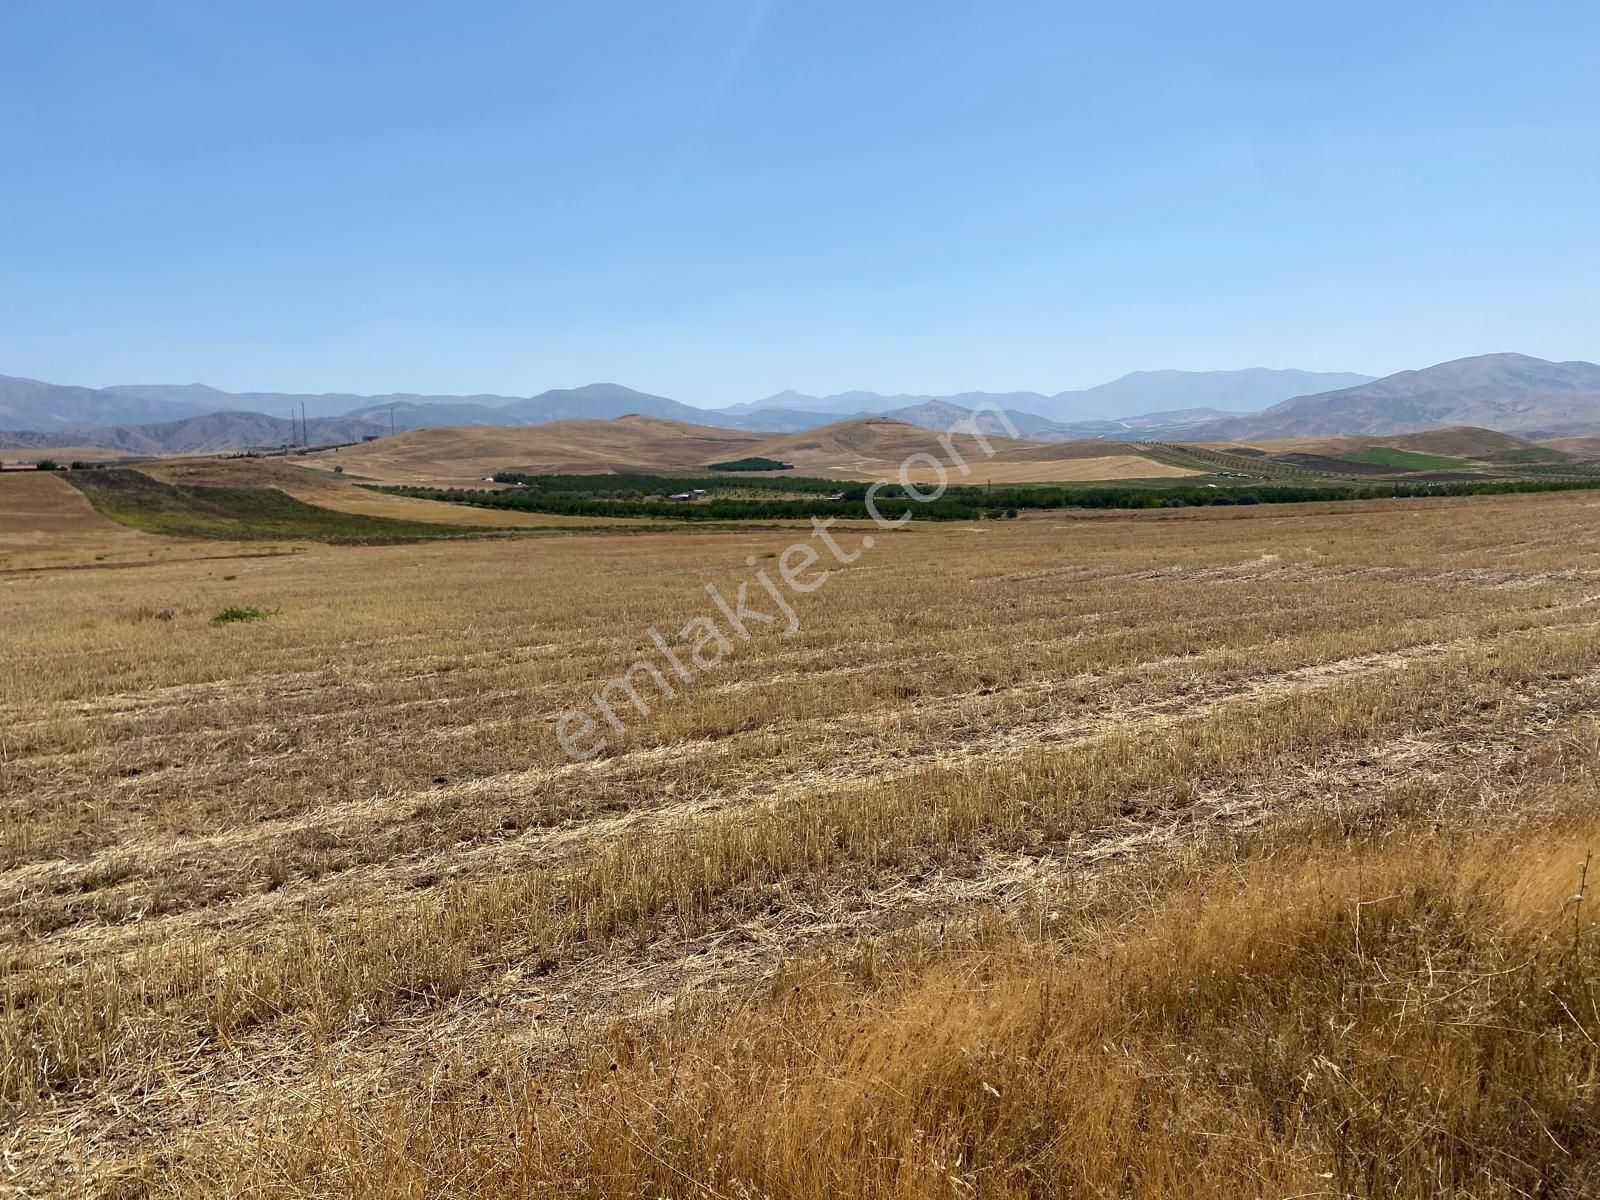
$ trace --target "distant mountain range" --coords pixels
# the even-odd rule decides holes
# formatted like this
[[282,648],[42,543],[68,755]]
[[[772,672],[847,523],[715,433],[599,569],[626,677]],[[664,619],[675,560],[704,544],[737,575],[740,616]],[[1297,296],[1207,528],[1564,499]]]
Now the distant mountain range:
[[0,431],[0,448],[41,449],[66,446],[120,451],[130,456],[154,456],[286,446],[307,436],[311,444],[327,445],[354,442],[388,433],[388,426],[349,418],[309,418],[305,435],[301,435],[299,422],[251,412],[213,412],[169,422],[119,425],[61,431]]
[[1136,372],[1092,388],[1049,395],[1032,392],[970,392],[945,395],[884,395],[855,391],[820,397],[786,391],[763,400],[723,410],[735,414],[751,414],[770,409],[841,415],[884,415],[934,402],[972,408],[985,403],[1062,424],[1111,421],[1160,409],[1177,410],[1212,408],[1231,414],[1251,413],[1291,397],[1371,383],[1373,376],[1351,373],[1252,368],[1243,370],[1196,372],[1169,370]]
[[[1032,392],[968,393],[926,396],[848,392],[818,397],[790,391],[722,409],[706,409],[606,382],[525,397],[475,396],[228,393],[202,385],[128,385],[96,390],[0,376],[0,431],[0,446],[19,448],[76,445],[152,455],[283,445],[307,439],[316,444],[353,441],[414,428],[473,425],[534,425],[569,419],[608,419],[633,413],[703,426],[773,433],[797,433],[850,417],[884,416],[941,431],[978,408],[999,408],[1020,437],[1043,442],[1105,437],[1126,440],[1258,440],[1341,434],[1387,435],[1465,424],[1541,438],[1600,433],[1600,366],[1583,362],[1554,363],[1517,354],[1494,354],[1378,378],[1352,374],[1275,370],[1138,372],[1091,389],[1047,395]],[[990,410],[978,418],[984,432],[1006,433],[1005,422]],[[302,432],[297,417],[302,404],[311,420]]]
[[[574,418],[605,419],[635,413],[708,426],[764,432],[800,432],[851,416],[885,415],[941,429],[974,407],[1000,406],[1023,436],[1045,440],[1127,435],[1116,419],[1154,403],[1176,408],[1203,401],[1241,415],[1304,391],[1307,386],[1335,387],[1368,380],[1368,376],[1253,369],[1229,372],[1142,371],[1097,388],[1048,396],[1031,392],[970,392],[939,396],[848,392],[820,398],[787,391],[763,400],[711,410],[606,382],[521,397],[488,394],[449,396],[403,393],[369,396],[341,393],[226,392],[203,384],[120,385],[96,390],[0,375],[0,432],[0,446],[82,445],[124,450],[129,453],[181,453],[256,445],[279,445],[304,439],[297,429],[301,410],[312,420],[308,436],[314,441],[440,426],[537,424]],[[1095,422],[1092,429],[1070,428],[1058,418],[1069,416]],[[1002,422],[985,416],[984,427],[1003,432]],[[201,417],[232,414],[238,420],[200,421]],[[338,426],[318,425],[318,419],[342,421]]]
[[1420,370],[1407,371],[1350,388],[1287,399],[1253,416],[1224,419],[1198,426],[1186,436],[1197,438],[1267,439],[1340,434],[1388,435],[1452,426],[1472,426],[1546,439],[1600,431],[1600,365],[1579,361],[1557,363],[1518,354],[1502,353],[1457,360]]

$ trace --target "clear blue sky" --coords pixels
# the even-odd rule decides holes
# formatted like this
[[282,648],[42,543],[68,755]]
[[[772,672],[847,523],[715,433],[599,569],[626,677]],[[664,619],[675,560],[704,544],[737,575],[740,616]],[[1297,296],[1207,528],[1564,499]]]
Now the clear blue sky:
[[948,0],[692,0],[572,3],[147,0],[5,0],[0,7],[0,372],[82,384],[203,381],[235,389],[513,393],[608,379],[698,404],[753,399],[778,390],[1063,390],[1140,368],[1282,366],[1383,372],[1489,350],[1600,359],[1600,7],[1590,3],[983,3]]

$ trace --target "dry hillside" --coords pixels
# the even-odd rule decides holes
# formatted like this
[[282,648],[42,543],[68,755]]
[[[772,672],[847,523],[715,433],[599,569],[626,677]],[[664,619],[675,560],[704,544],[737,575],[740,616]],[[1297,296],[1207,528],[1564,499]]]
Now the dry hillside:
[[[865,418],[845,421],[807,431],[773,438],[758,445],[751,453],[792,463],[799,474],[846,479],[898,478],[902,462],[915,455],[931,455],[945,465],[952,481],[1038,482],[1169,477],[1193,473],[1149,459],[1132,443],[1089,442],[1041,443],[995,436],[987,438],[992,456],[972,437],[957,434],[951,441],[962,459],[972,464],[972,475],[965,479],[947,467],[953,461],[934,431],[888,418]],[[935,466],[922,459],[908,471],[913,481],[926,482],[938,475]]]
[[630,416],[609,420],[570,420],[535,426],[479,426],[415,430],[355,446],[291,459],[293,463],[330,471],[339,464],[353,477],[389,483],[472,485],[497,471],[512,468],[534,473],[597,473],[625,469],[667,470],[691,467],[747,455],[765,436],[640,416]]
[[1244,444],[1273,454],[1296,453],[1336,458],[1376,447],[1388,447],[1423,454],[1493,462],[1529,451],[1536,451],[1542,443],[1536,443],[1508,434],[1486,429],[1461,426],[1414,433],[1377,436],[1359,435],[1298,438],[1251,441]]
[[[510,468],[536,473],[591,473],[628,470],[663,471],[697,470],[720,461],[756,455],[790,463],[799,474],[857,480],[896,477],[904,460],[921,452],[949,461],[934,431],[887,418],[852,419],[802,433],[776,436],[710,428],[632,415],[608,421],[566,421],[532,427],[483,427],[419,430],[354,447],[287,459],[287,463],[328,471],[341,464],[350,477],[392,483],[476,485],[493,472]],[[957,436],[954,445],[974,466],[973,479],[1022,482],[1170,477],[1190,472],[1151,460],[1132,444],[1095,442],[1046,443],[990,438],[995,455],[987,458],[972,437]],[[924,463],[911,471],[919,482],[933,476],[932,467]]]
[[1538,444],[1545,447],[1574,455],[1585,460],[1600,460],[1600,437],[1591,436],[1553,439],[1542,441]]
[[7,447],[0,451],[0,461],[9,466],[21,465],[30,466],[42,459],[51,459],[60,464],[68,464],[75,461],[102,463],[118,462],[128,460],[130,456],[121,451],[98,447],[68,446],[52,446],[35,448],[17,448]]

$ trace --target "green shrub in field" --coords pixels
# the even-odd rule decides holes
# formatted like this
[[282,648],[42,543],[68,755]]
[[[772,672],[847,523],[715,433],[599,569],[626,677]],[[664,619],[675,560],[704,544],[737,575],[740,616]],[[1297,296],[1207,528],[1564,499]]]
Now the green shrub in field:
[[237,607],[231,606],[222,610],[211,619],[211,624],[222,624],[263,620],[275,615],[279,610],[275,609],[267,610],[250,607]]

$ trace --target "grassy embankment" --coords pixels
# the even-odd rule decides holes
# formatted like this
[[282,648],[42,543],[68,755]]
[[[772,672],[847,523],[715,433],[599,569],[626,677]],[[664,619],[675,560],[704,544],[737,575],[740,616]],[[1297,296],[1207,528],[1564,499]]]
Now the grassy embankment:
[[64,476],[85,495],[98,512],[112,520],[143,532],[189,538],[241,540],[309,540],[333,543],[368,543],[401,542],[447,537],[504,535],[507,531],[483,526],[451,526],[341,512],[308,504],[276,489],[250,489],[215,486],[188,486],[163,483],[137,471],[125,470],[78,470]]

